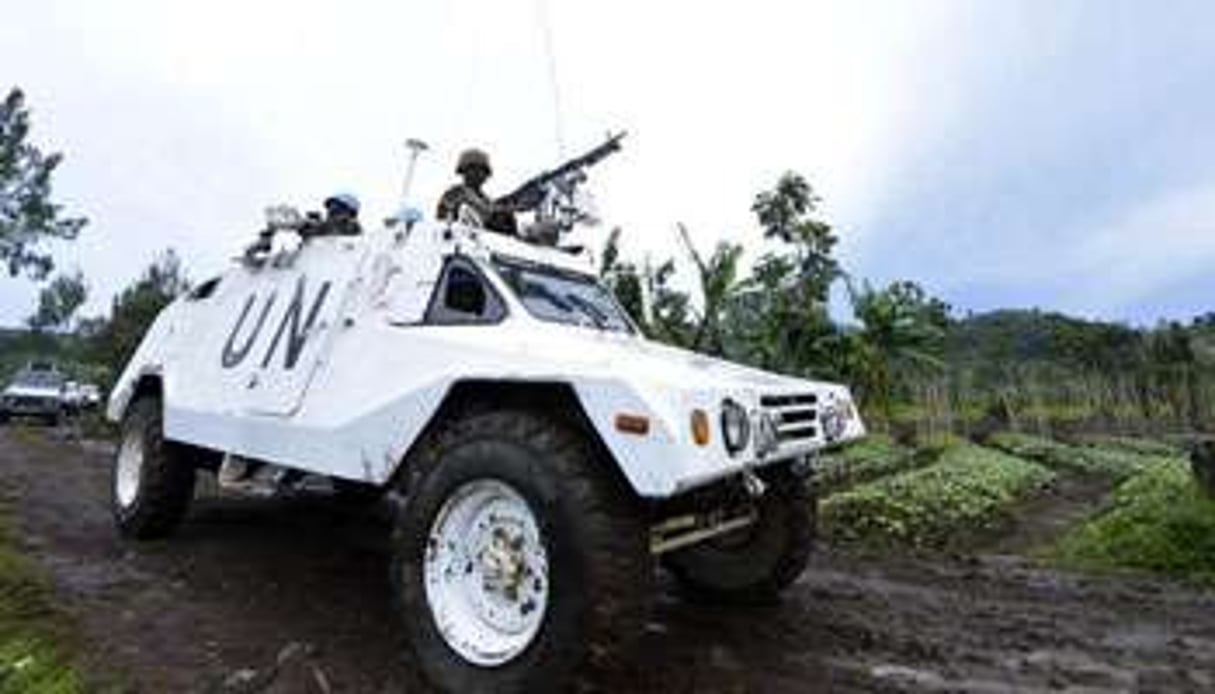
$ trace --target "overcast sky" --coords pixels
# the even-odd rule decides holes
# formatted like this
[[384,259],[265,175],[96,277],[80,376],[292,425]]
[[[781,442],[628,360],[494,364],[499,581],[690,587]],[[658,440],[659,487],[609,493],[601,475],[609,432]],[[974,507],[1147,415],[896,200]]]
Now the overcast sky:
[[[260,227],[264,206],[281,201],[314,208],[329,191],[352,190],[363,199],[365,220],[379,220],[399,203],[406,137],[420,137],[433,147],[420,163],[413,198],[429,213],[463,146],[489,149],[496,165],[490,192],[504,192],[525,177],[602,140],[607,131],[629,130],[625,150],[592,172],[606,226],[623,226],[625,251],[635,256],[677,254],[675,222],[685,222],[705,249],[721,238],[758,243],[749,202],[787,169],[805,173],[824,200],[824,214],[837,228],[846,269],[877,282],[913,278],[963,311],[1029,305],[1143,324],[1215,310],[1215,4],[1199,2],[774,2],[751,0],[742,3],[525,0],[423,2],[53,1],[10,3],[0,24],[0,89],[20,84],[33,111],[35,141],[67,155],[55,181],[58,200],[92,220],[78,241],[56,252],[61,269],[83,268],[94,296],[84,313],[105,311],[111,294],[132,280],[160,248],[176,247],[196,280],[220,271]],[[17,323],[34,308],[36,286],[0,278],[0,325]]]

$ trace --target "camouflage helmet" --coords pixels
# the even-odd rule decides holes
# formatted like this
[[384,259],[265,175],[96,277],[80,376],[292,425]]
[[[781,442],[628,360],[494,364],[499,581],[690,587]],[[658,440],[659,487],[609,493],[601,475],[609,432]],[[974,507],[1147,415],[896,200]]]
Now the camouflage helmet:
[[475,167],[483,168],[487,174],[492,173],[492,168],[487,154],[483,150],[473,148],[463,151],[459,156],[455,173],[463,175],[468,170]]

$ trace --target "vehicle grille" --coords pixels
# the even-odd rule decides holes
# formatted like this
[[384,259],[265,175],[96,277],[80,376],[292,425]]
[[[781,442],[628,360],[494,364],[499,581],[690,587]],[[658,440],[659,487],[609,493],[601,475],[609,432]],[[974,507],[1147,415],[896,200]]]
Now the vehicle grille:
[[813,439],[817,433],[817,396],[812,393],[769,395],[760,397],[760,403],[764,410],[771,414],[776,423],[777,438],[780,443],[795,443]]

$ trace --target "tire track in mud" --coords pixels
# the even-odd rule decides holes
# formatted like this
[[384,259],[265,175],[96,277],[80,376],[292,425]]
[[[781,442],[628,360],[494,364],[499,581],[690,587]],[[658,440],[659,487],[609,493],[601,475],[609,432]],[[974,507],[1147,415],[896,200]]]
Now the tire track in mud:
[[[634,663],[586,688],[622,692],[980,691],[995,692],[1058,690],[1196,692],[1215,690],[1215,594],[1142,578],[1080,576],[1038,568],[1015,556],[983,556],[933,560],[853,556],[826,549],[778,605],[744,609],[694,605],[679,600],[666,580]],[[387,590],[385,525],[372,516],[353,514],[317,497],[277,501],[202,499],[177,538],[166,542],[135,544],[119,541],[108,516],[108,447],[59,441],[51,434],[26,435],[0,427],[0,485],[16,508],[26,547],[53,578],[70,612],[78,618],[94,659],[129,672],[143,692],[233,691],[322,692],[321,680],[336,692],[426,691],[401,657],[402,644]],[[287,661],[272,678],[278,657]]]

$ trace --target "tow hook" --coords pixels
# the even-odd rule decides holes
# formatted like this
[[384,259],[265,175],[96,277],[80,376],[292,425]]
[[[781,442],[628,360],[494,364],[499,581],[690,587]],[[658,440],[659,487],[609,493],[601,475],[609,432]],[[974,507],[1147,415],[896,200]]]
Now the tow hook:
[[789,468],[790,472],[794,477],[804,480],[810,477],[818,466],[818,452],[812,454],[800,457],[793,461]]
[[757,499],[763,496],[766,490],[767,486],[759,476],[750,468],[744,468],[741,475],[744,488],[748,495],[753,499]]

